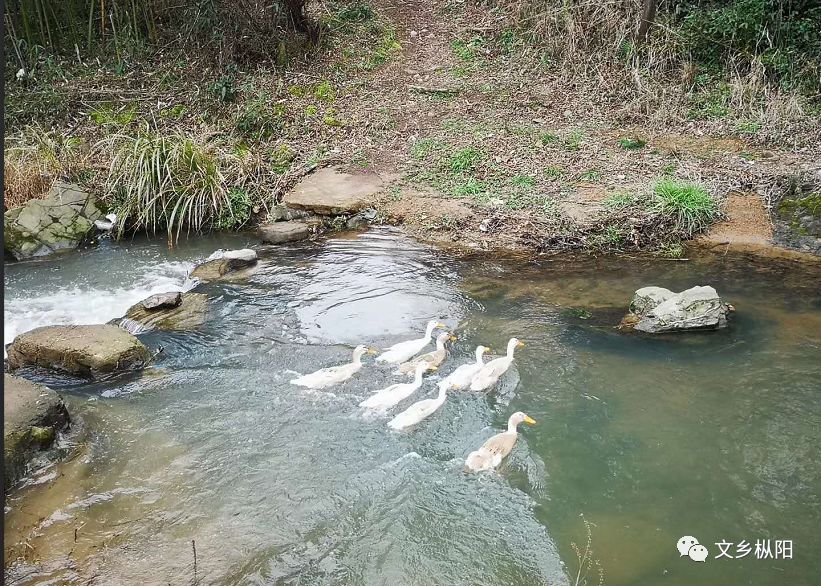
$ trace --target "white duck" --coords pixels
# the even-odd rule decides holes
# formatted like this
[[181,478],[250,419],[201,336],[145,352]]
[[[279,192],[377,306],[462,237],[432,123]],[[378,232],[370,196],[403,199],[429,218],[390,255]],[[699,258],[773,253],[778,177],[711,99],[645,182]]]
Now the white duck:
[[470,390],[475,391],[480,391],[485,390],[496,384],[498,380],[509,368],[513,361],[515,348],[524,346],[524,344],[516,338],[511,338],[508,343],[506,356],[492,360],[485,364],[471,379]]
[[358,345],[353,352],[353,362],[337,366],[324,368],[310,374],[303,375],[290,381],[291,384],[302,386],[314,389],[320,389],[340,383],[350,378],[362,368],[361,357],[365,354],[376,354],[376,350],[367,347],[363,345]]
[[473,472],[478,472],[498,467],[501,462],[513,449],[518,437],[517,426],[522,422],[532,426],[537,422],[522,412],[516,412],[509,417],[507,431],[495,435],[490,438],[477,450],[469,454],[465,463],[466,469]]
[[385,362],[397,364],[407,361],[418,353],[430,342],[433,330],[438,327],[443,328],[444,324],[431,320],[427,325],[425,336],[421,338],[398,343],[390,347],[386,351],[376,358],[376,362]]
[[491,350],[490,348],[480,345],[477,346],[475,354],[476,358],[476,362],[462,365],[456,369],[444,379],[451,385],[453,389],[463,389],[469,386],[474,375],[484,366],[483,359],[483,354]]
[[428,371],[434,367],[438,368],[447,357],[448,352],[445,346],[445,341],[455,341],[457,338],[448,332],[443,332],[438,335],[436,339],[436,350],[416,357],[409,361],[402,363],[394,374],[404,374],[412,376],[418,363],[423,362],[428,363]]
[[391,408],[409,396],[422,386],[422,376],[427,368],[427,363],[421,363],[416,366],[414,381],[410,383],[400,383],[391,385],[374,393],[371,397],[360,402],[359,406],[375,412],[384,412]]
[[444,403],[446,399],[446,393],[450,386],[444,379],[438,383],[439,392],[436,398],[427,399],[421,400],[411,405],[404,411],[393,418],[387,425],[394,430],[403,430],[417,424],[438,410]]

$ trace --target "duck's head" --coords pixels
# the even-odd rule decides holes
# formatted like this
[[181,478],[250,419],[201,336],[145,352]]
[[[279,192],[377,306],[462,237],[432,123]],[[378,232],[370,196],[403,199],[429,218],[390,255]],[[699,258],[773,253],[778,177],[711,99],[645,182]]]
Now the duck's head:
[[437,328],[444,328],[447,326],[442,323],[435,320],[430,320],[427,324],[426,329],[426,333],[428,337],[432,334],[433,330]]
[[484,354],[490,352],[491,348],[482,345],[478,345],[476,349],[476,356],[477,358],[481,358]]
[[529,425],[535,425],[536,421],[523,412],[518,411],[512,414],[509,419],[509,425],[515,427],[522,423],[525,423]]
[[450,341],[454,341],[458,338],[448,332],[442,332],[437,336],[436,341],[438,345],[444,345],[445,342]]
[[375,348],[369,347],[365,345],[359,345],[355,347],[353,353],[354,359],[357,360],[366,354],[376,354],[379,352]]
[[514,337],[509,340],[507,347],[508,354],[512,354],[512,353],[515,348],[523,347],[526,345],[517,338]]

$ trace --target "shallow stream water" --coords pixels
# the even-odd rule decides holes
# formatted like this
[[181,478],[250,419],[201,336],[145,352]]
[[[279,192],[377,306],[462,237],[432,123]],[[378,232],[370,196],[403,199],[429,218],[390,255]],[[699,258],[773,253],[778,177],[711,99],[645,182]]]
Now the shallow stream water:
[[[164,352],[144,373],[92,384],[49,377],[66,399],[76,424],[61,443],[70,461],[44,466],[9,496],[5,517],[5,563],[7,584],[295,584],[534,585],[575,583],[590,530],[591,546],[578,583],[611,585],[818,584],[821,516],[821,271],[787,261],[714,254],[682,262],[605,258],[501,260],[479,254],[464,260],[414,242],[388,228],[266,250],[248,279],[197,287],[210,298],[209,318],[198,332],[141,333],[143,342]],[[220,247],[240,247],[254,242],[235,236],[198,239],[169,252],[162,241],[109,244],[55,258],[5,265],[6,344],[20,331],[44,324],[105,322],[153,292],[190,287],[186,271]],[[398,380],[369,359],[357,377],[326,392],[302,390],[287,383],[297,374],[348,361],[354,344],[384,346],[419,336],[427,320],[444,321],[459,337],[440,374],[470,360],[480,342],[501,353],[511,335],[527,343],[495,393],[452,393],[441,410],[409,433],[388,432],[384,420],[364,420],[356,404],[370,392]],[[725,331],[647,338],[613,330],[635,289],[651,283],[676,290],[709,283],[738,309]],[[464,457],[502,427],[517,409],[530,414],[539,424],[523,430],[512,455],[495,474],[465,475]],[[718,558],[717,541],[792,540],[792,559]],[[711,555],[703,564],[679,556],[675,543],[683,534],[697,537]],[[436,391],[435,376],[399,408]]]

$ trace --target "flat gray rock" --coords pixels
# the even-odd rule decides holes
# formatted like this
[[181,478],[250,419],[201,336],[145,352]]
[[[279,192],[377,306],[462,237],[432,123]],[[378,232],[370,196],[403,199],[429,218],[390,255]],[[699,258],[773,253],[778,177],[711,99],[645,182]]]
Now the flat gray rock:
[[385,187],[383,179],[375,173],[364,173],[350,174],[341,172],[333,168],[323,168],[302,179],[283,199],[283,203],[290,208],[306,210],[323,215],[337,215],[354,213],[367,206],[371,197]]
[[153,310],[173,308],[181,304],[182,298],[181,292],[175,291],[176,292],[171,292],[156,294],[149,297],[140,302],[143,309],[148,310]]
[[278,222],[261,226],[256,230],[264,244],[278,244],[301,240],[309,237],[310,233],[310,228],[305,222],[287,221],[285,222]]
[[38,366],[82,376],[95,378],[102,374],[141,368],[152,358],[150,352],[136,337],[124,330],[113,325],[99,325],[44,326],[18,335],[7,349],[9,370],[14,370],[27,365]]

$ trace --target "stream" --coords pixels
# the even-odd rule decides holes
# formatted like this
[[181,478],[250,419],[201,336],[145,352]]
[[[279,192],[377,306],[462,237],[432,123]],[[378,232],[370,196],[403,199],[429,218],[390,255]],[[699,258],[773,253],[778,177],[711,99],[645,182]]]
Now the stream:
[[[76,423],[57,447],[69,457],[59,464],[45,463],[8,496],[5,515],[5,575],[7,584],[545,585],[600,584],[623,586],[818,584],[821,515],[821,270],[814,264],[730,254],[699,254],[684,262],[606,257],[546,257],[528,261],[502,260],[482,252],[460,259],[387,228],[261,250],[259,264],[247,280],[199,285],[211,304],[205,326],[194,332],[146,332],[138,337],[163,353],[146,371],[92,384],[53,376],[44,381],[61,392]],[[5,344],[21,332],[45,324],[106,322],[152,293],[192,287],[186,272],[217,249],[256,245],[249,236],[227,235],[192,239],[169,252],[163,239],[101,244],[72,254],[5,265]],[[472,359],[476,344],[488,345],[498,357],[512,335],[526,342],[495,393],[452,392],[441,409],[414,429],[399,433],[388,430],[385,419],[365,420],[357,404],[371,392],[399,380],[369,357],[353,379],[321,392],[289,385],[294,375],[349,361],[352,347],[361,343],[382,347],[420,336],[428,319],[442,320],[458,337],[447,361],[401,408],[436,391],[435,380]],[[653,337],[623,334],[614,329],[637,287],[656,285],[678,290],[701,284],[714,286],[737,309],[727,330]],[[521,409],[538,423],[521,431],[515,450],[495,474],[464,474],[463,460]],[[792,558],[720,557],[717,542],[791,541]],[[675,543],[682,535],[695,535],[710,553],[704,564],[679,556]]]

